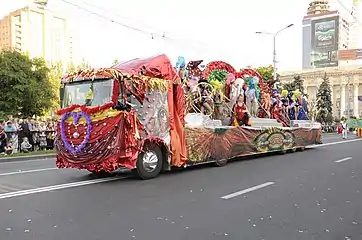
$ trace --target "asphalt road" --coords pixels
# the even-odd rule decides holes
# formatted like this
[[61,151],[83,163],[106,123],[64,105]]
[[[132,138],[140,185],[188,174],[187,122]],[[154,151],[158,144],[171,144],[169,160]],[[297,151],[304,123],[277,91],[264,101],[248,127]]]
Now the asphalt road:
[[210,240],[214,239],[251,240],[333,239],[362,239],[362,141],[349,139],[344,141],[337,135],[326,135],[323,140],[326,144],[305,151],[292,154],[267,156],[229,163],[226,167],[218,168],[209,166],[163,174],[159,178],[147,181],[133,180],[128,173],[121,173],[110,178],[100,179],[93,179],[87,172],[74,170],[57,170],[53,160],[36,160],[6,163],[0,163],[0,240],[101,240],[105,239],[174,240]]

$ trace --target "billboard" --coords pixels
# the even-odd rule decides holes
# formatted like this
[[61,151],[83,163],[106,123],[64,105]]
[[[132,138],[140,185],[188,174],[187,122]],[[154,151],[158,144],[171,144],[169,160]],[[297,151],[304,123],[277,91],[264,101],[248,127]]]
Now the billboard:
[[338,66],[338,50],[339,28],[339,16],[329,17],[320,19],[312,20],[311,26],[312,28],[311,35],[311,65],[313,68],[317,68],[334,67]]

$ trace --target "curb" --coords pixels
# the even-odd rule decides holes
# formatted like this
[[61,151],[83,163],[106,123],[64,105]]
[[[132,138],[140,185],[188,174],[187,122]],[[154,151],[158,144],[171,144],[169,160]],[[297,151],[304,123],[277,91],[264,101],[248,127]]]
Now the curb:
[[55,159],[56,155],[57,154],[44,154],[40,155],[36,155],[26,156],[8,157],[1,157],[0,159],[0,163],[13,162],[27,161],[32,160],[42,160]]

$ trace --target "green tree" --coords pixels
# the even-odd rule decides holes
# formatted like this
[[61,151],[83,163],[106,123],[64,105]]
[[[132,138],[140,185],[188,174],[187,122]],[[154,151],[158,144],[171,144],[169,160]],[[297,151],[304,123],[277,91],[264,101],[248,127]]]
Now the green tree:
[[[271,80],[273,80],[273,76],[274,70],[272,65],[268,65],[270,66],[263,67],[259,67],[255,69],[258,73],[262,76],[263,82],[267,82]],[[277,79],[279,78],[279,74],[277,74]]]
[[67,73],[72,72],[73,72],[77,69],[76,68],[73,62],[71,62],[68,66],[66,70],[66,72],[69,72]]
[[85,59],[83,59],[81,64],[77,67],[77,70],[88,69],[92,68],[91,67],[89,63],[90,62],[85,61]]
[[55,98],[49,78],[49,70],[44,60],[39,58],[30,59],[27,55],[14,51],[2,51],[0,54],[0,84],[1,88],[0,101],[0,115],[18,115],[20,112],[22,116],[27,117],[35,115],[43,115],[44,112],[52,106],[51,100]]
[[304,81],[301,77],[300,75],[295,75],[297,76],[294,76],[293,80],[294,90],[298,90],[303,93],[304,93]]
[[316,107],[317,111],[316,120],[321,123],[326,124],[330,124],[333,122],[332,105],[331,94],[331,90],[330,86],[329,79],[326,73],[325,73],[321,84],[318,89],[317,98],[317,102]]
[[49,80],[53,94],[54,97],[51,100],[52,104],[49,110],[54,112],[55,110],[59,109],[60,105],[59,104],[59,98],[60,100],[59,92],[61,80],[61,78],[63,75],[63,65],[59,62],[51,67],[49,73]]
[[304,80],[298,75],[297,75],[293,77],[293,81],[288,83],[283,84],[283,89],[285,89],[289,91],[299,90],[300,92],[304,93]]
[[290,91],[294,91],[295,90],[295,86],[294,82],[289,82],[291,83],[284,83],[283,85],[283,89]]

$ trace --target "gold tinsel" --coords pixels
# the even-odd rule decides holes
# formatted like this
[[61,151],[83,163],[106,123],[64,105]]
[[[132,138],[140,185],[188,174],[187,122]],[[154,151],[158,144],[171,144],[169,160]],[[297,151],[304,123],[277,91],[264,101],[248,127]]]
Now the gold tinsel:
[[76,79],[94,79],[97,75],[100,76],[113,78],[119,81],[123,78],[126,78],[132,81],[143,81],[148,89],[152,91],[157,90],[164,92],[168,90],[168,80],[157,78],[150,77],[146,76],[136,76],[123,73],[117,69],[107,68],[102,68],[100,69],[86,69],[70,73],[63,77],[63,82],[71,82]]

